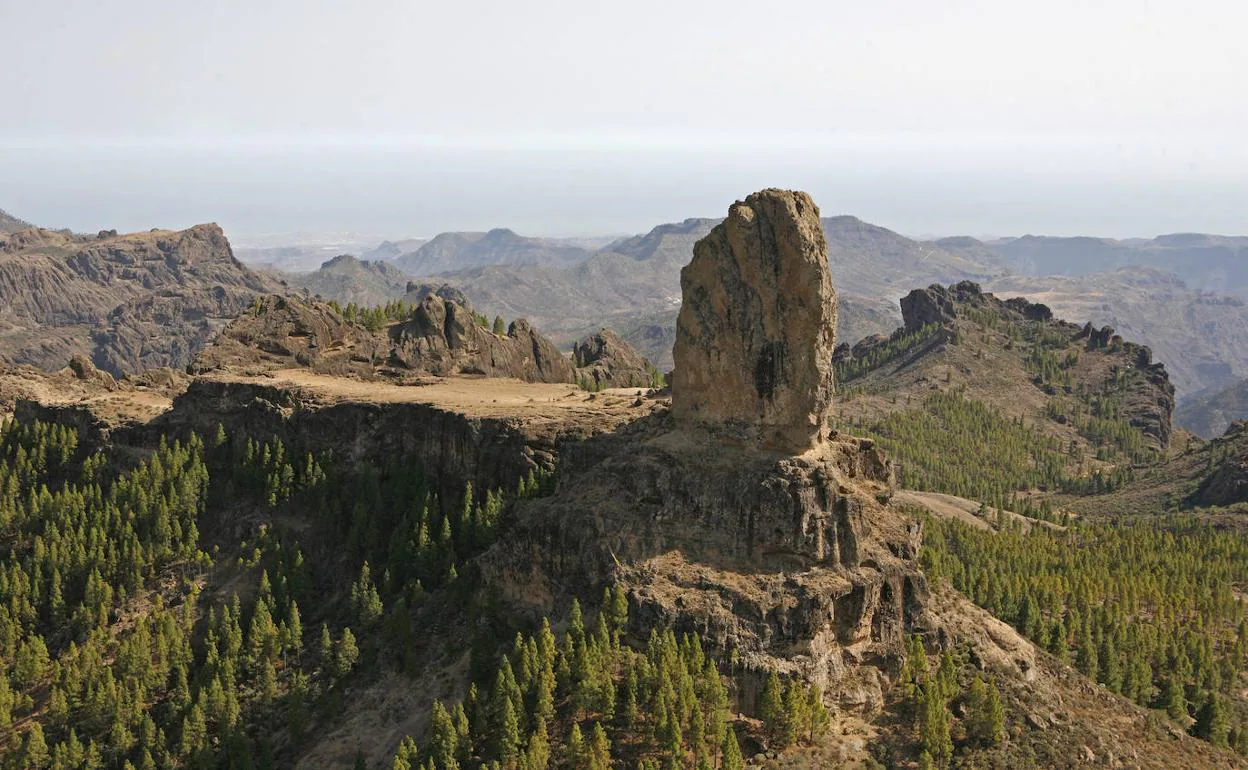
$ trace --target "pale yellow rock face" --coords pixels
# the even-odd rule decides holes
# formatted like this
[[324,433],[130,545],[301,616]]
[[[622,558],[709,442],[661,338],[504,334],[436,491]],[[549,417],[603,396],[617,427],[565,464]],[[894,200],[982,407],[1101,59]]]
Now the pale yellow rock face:
[[826,420],[833,396],[832,352],[835,345],[836,301],[818,209],[807,193],[768,188],[731,205],[727,219],[696,244],[693,259],[681,272],[683,302],[677,324],[672,414],[679,420],[732,429],[740,441],[787,453],[802,453],[826,439]]

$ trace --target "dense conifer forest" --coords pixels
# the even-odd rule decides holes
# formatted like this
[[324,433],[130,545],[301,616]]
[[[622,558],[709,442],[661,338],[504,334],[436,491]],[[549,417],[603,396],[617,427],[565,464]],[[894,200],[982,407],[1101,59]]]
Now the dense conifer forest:
[[1240,590],[1248,579],[1248,539],[1241,532],[1215,529],[1192,517],[1074,526],[1067,529],[1003,527],[995,531],[928,517],[921,559],[930,580],[946,580],[976,603],[1011,624],[1040,647],[1111,690],[1147,708],[1158,710],[1197,736],[1248,755],[1248,703],[1243,699],[1245,672],[1248,665],[1248,614]]
[[[405,739],[390,761],[395,770],[594,768],[741,768],[750,752],[817,744],[833,718],[818,688],[773,676],[764,680],[707,651],[698,635],[653,628],[646,638],[629,635],[628,602],[618,589],[607,588],[597,608],[528,625],[476,590],[470,561],[504,532],[513,502],[553,492],[554,474],[533,472],[510,490],[463,490],[448,500],[418,465],[400,458],[372,465],[338,463],[335,456],[225,432],[161,439],[154,451],[94,450],[69,426],[9,421],[0,428],[0,736],[6,768],[260,768],[288,766],[313,729],[334,719],[358,682],[412,674],[452,643],[427,629],[445,618],[477,618],[454,631],[459,648],[470,649],[471,686],[462,700],[433,703],[428,737]],[[1248,541],[1239,531],[1212,528],[1189,516],[1023,529],[1004,521],[987,530],[927,517],[922,564],[932,582],[944,580],[1077,671],[1207,741],[1248,753],[1248,705],[1242,697],[1248,651],[1248,618],[1240,591],[1248,581]],[[948,491],[1056,521],[1048,508],[1015,496],[1038,487],[1084,494],[1108,490],[1130,476],[1084,474],[1061,443],[956,392],[932,394],[922,410],[895,412],[865,430],[901,461],[907,486]],[[1005,741],[1006,708],[993,677],[971,668],[956,647],[940,649],[913,638],[892,697],[919,767],[946,767]]]
[[[534,472],[513,491],[475,495],[469,486],[459,500],[443,505],[419,468],[410,464],[346,471],[329,459],[291,452],[279,441],[231,440],[221,428],[207,443],[196,436],[162,443],[138,462],[87,450],[71,427],[9,421],[0,428],[0,520],[4,566],[0,576],[0,724],[6,766],[17,768],[135,767],[276,767],[320,714],[332,714],[344,683],[360,666],[412,668],[413,612],[437,589],[454,585],[465,559],[492,542],[506,500],[545,494],[554,481]],[[251,511],[267,521],[294,507],[313,512],[305,538],[322,550],[331,543],[338,558],[311,566],[292,531],[262,523],[244,528],[241,542],[230,538]],[[345,563],[354,576],[348,596],[335,596],[334,579]]]

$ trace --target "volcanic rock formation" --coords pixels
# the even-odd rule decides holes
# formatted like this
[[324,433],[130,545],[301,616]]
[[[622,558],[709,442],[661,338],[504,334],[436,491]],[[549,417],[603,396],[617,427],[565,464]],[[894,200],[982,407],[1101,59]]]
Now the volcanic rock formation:
[[673,414],[680,420],[742,428],[762,446],[784,451],[802,452],[824,439],[826,418],[833,391],[832,352],[835,344],[836,296],[827,264],[827,247],[816,205],[806,193],[766,189],[730,206],[728,218],[695,245],[693,260],[681,272],[683,304],[678,318],[673,389]]
[[[824,424],[832,393],[830,368],[835,304],[816,207],[806,194],[767,189],[733,206],[729,220],[696,245],[694,262],[684,270],[684,296],[673,407],[562,451],[557,494],[520,506],[516,527],[478,562],[487,579],[511,605],[546,612],[572,594],[593,595],[607,581],[626,588],[634,630],[643,635],[655,626],[698,632],[719,652],[735,654],[747,673],[783,671],[815,681],[844,706],[872,706],[881,703],[886,670],[898,659],[905,631],[919,615],[927,587],[914,564],[922,530],[890,505],[894,467],[871,442],[827,433]],[[755,697],[747,683],[743,701]]]

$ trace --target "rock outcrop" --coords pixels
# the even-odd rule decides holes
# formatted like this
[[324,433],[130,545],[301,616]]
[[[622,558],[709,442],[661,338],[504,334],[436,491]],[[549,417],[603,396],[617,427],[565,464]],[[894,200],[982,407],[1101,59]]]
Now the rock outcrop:
[[402,300],[411,304],[420,304],[430,293],[446,301],[458,304],[471,310],[472,305],[467,296],[458,288],[445,283],[437,284],[420,283],[407,281],[405,293]]
[[[1112,397],[1121,404],[1117,414],[1140,432],[1152,449],[1165,450],[1170,442],[1176,393],[1163,364],[1154,361],[1150,348],[1126,341],[1110,327],[1080,326],[1055,318],[1049,306],[1017,297],[1002,300],[968,280],[949,286],[936,285],[912,291],[900,301],[905,326],[890,337],[866,338],[852,348],[851,359],[880,360],[882,384],[891,388],[893,372],[902,365],[913,371],[929,369],[928,381],[945,375],[956,355],[947,346],[961,335],[1010,332],[1018,337],[993,353],[1017,356],[1010,366],[1024,365],[1017,381],[988,387],[981,376],[967,378],[967,396],[991,404],[1000,399],[1014,399],[1012,387],[1022,386],[1024,375],[1048,397],[1069,399],[1078,396]],[[1034,372],[1037,358],[1059,356],[1063,383],[1055,383]],[[919,347],[904,347],[901,337],[936,327],[938,333],[926,336]],[[886,350],[890,345],[905,352],[901,359]],[[957,368],[966,368],[966,362],[957,362]],[[1004,375],[999,366],[995,378]],[[857,377],[871,373],[862,370]]]
[[212,345],[200,353],[190,368],[195,374],[224,369],[253,370],[304,367],[319,373],[340,376],[407,378],[423,376],[481,375],[541,382],[574,382],[573,366],[552,343],[521,319],[513,322],[505,335],[497,336],[477,323],[470,308],[432,293],[426,295],[408,319],[372,331],[360,323],[348,320],[329,304],[287,296],[271,296],[260,299],[226,328]]
[[577,368],[577,380],[593,391],[611,387],[649,387],[652,383],[652,372],[658,371],[630,345],[611,330],[605,328],[576,342],[573,347],[573,358]]
[[905,631],[919,614],[927,586],[915,562],[922,529],[889,504],[895,469],[872,442],[829,433],[823,427],[832,396],[830,376],[835,298],[824,259],[817,209],[806,194],[767,190],[733,206],[729,219],[699,244],[684,280],[685,297],[673,407],[561,452],[559,486],[554,496],[523,504],[508,537],[477,561],[488,583],[512,606],[546,613],[573,594],[594,595],[606,581],[624,587],[630,600],[630,619],[639,635],[656,626],[698,632],[719,654],[735,656],[743,671],[742,705],[752,704],[766,673],[776,670],[822,684],[832,699],[847,707],[876,708],[901,652]]
[[1041,303],[1033,303],[1021,298],[1013,298],[1003,301],[999,300],[991,294],[984,293],[979,284],[971,281],[963,281],[947,287],[935,283],[925,289],[915,289],[900,300],[905,331],[909,333],[917,332],[928,324],[947,325],[959,316],[958,307],[999,311],[1004,309],[1019,320],[1046,322],[1052,320],[1053,314],[1047,306]]
[[392,329],[389,336],[393,344],[389,361],[411,370],[423,370],[435,375],[472,374],[513,377],[527,381],[554,382],[571,382],[575,379],[572,365],[550,340],[540,334],[523,319],[518,319],[509,325],[506,335],[501,337],[476,323],[470,309],[434,294],[429,294],[423,299],[410,320]]
[[107,390],[112,390],[116,388],[116,381],[109,373],[101,371],[88,359],[84,356],[79,355],[72,357],[68,365],[69,369],[77,379],[87,382],[92,382]]
[[1198,506],[1229,506],[1248,503],[1248,421],[1233,421],[1222,437],[1216,439],[1204,450],[1217,460],[1192,496],[1191,502]]
[[683,302],[677,323],[672,411],[677,420],[736,428],[763,447],[801,453],[821,442],[826,434],[826,419],[833,392],[832,353],[835,345],[836,297],[827,263],[827,248],[817,207],[806,193],[767,189],[730,206],[728,218],[695,245],[693,259],[681,272]]

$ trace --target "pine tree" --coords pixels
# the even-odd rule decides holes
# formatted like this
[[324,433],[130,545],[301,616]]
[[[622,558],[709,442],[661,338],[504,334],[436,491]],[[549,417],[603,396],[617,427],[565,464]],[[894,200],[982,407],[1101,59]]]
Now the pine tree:
[[1183,686],[1176,675],[1172,675],[1166,679],[1163,695],[1163,706],[1170,718],[1178,720],[1188,716],[1188,708]]
[[497,315],[496,316],[493,323],[492,333],[497,336],[506,336],[506,331],[505,322],[501,316]]
[[457,758],[459,741],[457,731],[451,716],[441,701],[435,700],[432,710],[430,730],[429,758],[439,770],[457,770],[460,766]]
[[635,667],[629,664],[625,679],[624,706],[624,723],[626,727],[633,728],[638,724],[639,717],[638,696],[638,680]]
[[290,603],[286,627],[287,631],[287,644],[291,652],[297,657],[301,654],[303,644],[302,637],[303,633],[301,619],[299,609],[297,604],[293,599]]
[[378,622],[384,613],[384,608],[376,587],[373,583],[367,560],[362,566],[358,580],[353,584],[351,594],[351,605],[356,621],[365,629],[370,628]]
[[549,738],[545,719],[538,719],[536,728],[530,737],[525,754],[525,758],[527,765],[527,770],[546,770],[550,760],[550,749]]
[[586,762],[586,749],[581,729],[578,723],[573,722],[566,745],[567,763],[569,767],[580,768],[585,766]]
[[1227,746],[1230,724],[1226,706],[1215,692],[1210,692],[1198,713],[1193,728],[1193,734],[1208,741],[1214,745],[1223,747]]
[[707,712],[706,728],[707,738],[713,745],[718,746],[722,743],[727,726],[728,710],[728,697],[727,690],[716,666],[712,660],[708,659],[704,662],[702,677],[703,697],[703,705]]
[[923,750],[929,753],[934,761],[943,766],[952,755],[953,748],[949,715],[938,685],[933,682],[923,689],[921,696],[920,727],[920,740]]
[[967,710],[966,725],[969,739],[982,746],[996,746],[1004,735],[1004,711],[999,692],[993,683],[986,684],[979,677],[975,677],[971,683],[967,698]]
[[331,635],[327,624],[322,624],[322,626],[318,648],[320,656],[320,667],[323,672],[333,672],[335,669],[334,647]]
[[769,676],[765,684],[759,707],[759,715],[769,739],[779,745],[784,745],[783,743],[787,728],[787,719],[785,711],[782,688],[777,674],[773,671]]
[[937,683],[940,689],[941,697],[947,701],[958,693],[957,674],[957,668],[950,649],[946,649],[942,652],[937,673]]
[[495,727],[495,737],[494,754],[499,761],[506,765],[511,764],[518,755],[521,744],[519,718],[510,699],[504,698],[497,716],[497,723]]
[[744,770],[744,763],[739,744],[734,729],[730,728],[725,731],[724,739],[721,750],[721,770]]
[[808,732],[809,720],[807,710],[808,701],[798,682],[792,680],[785,689],[783,700],[783,711],[784,715],[782,737],[782,746],[790,746],[796,744],[803,734]]
[[588,759],[587,766],[588,770],[610,770],[611,765],[610,750],[610,744],[604,730],[600,724],[595,722],[593,728],[588,751]]
[[921,639],[918,635],[912,635],[907,642],[906,656],[901,672],[900,679],[909,698],[918,700],[920,686],[926,683],[928,675],[928,664],[926,652]]
[[808,703],[807,708],[809,724],[809,739],[813,744],[826,734],[830,720],[830,715],[824,701],[822,689],[816,685],[808,690]]
[[340,678],[346,676],[355,666],[359,659],[359,651],[355,637],[350,628],[345,627],[339,641],[335,648],[335,656],[334,669],[336,676]]
[[42,770],[49,765],[51,757],[45,739],[41,723],[33,720],[26,734],[22,749],[22,767],[34,770]]

